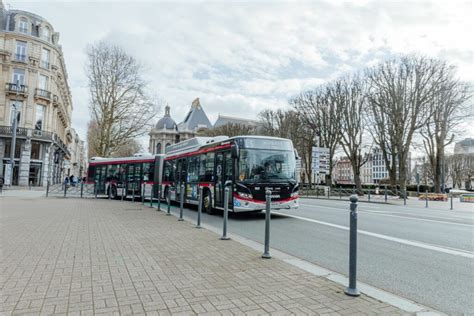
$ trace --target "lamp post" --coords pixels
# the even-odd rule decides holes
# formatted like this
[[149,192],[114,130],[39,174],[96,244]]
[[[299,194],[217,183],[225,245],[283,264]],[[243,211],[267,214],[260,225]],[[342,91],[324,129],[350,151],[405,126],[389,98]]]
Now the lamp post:
[[14,185],[13,184],[13,174],[14,166],[15,164],[14,159],[16,148],[17,125],[17,115],[16,108],[18,101],[19,89],[20,87],[19,80],[17,80],[16,87],[16,93],[15,102],[12,109],[12,114],[13,119],[12,126],[12,138],[10,152],[10,166],[11,170],[10,175],[10,186]]

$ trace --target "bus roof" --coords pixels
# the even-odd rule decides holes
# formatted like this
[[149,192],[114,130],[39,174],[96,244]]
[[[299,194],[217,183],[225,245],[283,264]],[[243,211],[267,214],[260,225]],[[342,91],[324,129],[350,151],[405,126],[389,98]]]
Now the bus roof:
[[145,162],[154,161],[156,157],[161,156],[165,156],[162,154],[158,154],[154,155],[151,154],[147,155],[128,157],[106,158],[98,157],[94,157],[89,160],[89,164],[91,165],[102,164],[133,163],[140,162]]

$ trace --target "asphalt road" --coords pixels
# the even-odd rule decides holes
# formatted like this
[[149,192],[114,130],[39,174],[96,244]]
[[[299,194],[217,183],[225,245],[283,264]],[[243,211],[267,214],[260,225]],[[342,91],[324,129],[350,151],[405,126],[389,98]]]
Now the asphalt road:
[[[474,210],[464,204],[460,210],[450,211],[446,204],[433,204],[430,209],[425,209],[423,204],[412,201],[409,206],[359,203],[358,228],[358,280],[450,314],[474,313]],[[334,200],[300,199],[300,209],[280,211],[272,215],[271,230],[271,247],[285,252],[345,275],[348,275],[349,223],[349,202]],[[246,214],[230,214],[228,231],[262,243],[264,238],[264,213],[248,213]],[[222,215],[209,216],[203,213],[202,222],[218,227],[222,227]],[[196,207],[184,210],[185,217],[196,217]],[[177,213],[178,209],[176,205],[172,207],[172,213]]]

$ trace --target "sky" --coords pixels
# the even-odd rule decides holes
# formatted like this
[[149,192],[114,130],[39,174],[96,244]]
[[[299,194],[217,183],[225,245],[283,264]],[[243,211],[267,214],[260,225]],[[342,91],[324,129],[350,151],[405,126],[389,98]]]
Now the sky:
[[[471,1],[280,1],[49,1],[19,1],[5,0],[7,8],[29,11],[44,17],[60,35],[60,41],[64,54],[73,101],[72,123],[82,139],[86,139],[87,123],[89,119],[89,98],[85,68],[87,46],[103,39],[121,46],[145,66],[144,77],[148,82],[149,92],[171,106],[171,115],[177,123],[183,119],[194,99],[198,97],[211,122],[215,121],[219,114],[255,119],[260,111],[267,108],[288,108],[288,99],[302,91],[311,88],[342,75],[355,72],[400,54],[415,53],[443,59],[457,66],[459,79],[474,83],[473,54],[473,5]],[[471,120],[464,125],[462,137],[474,137],[474,125]],[[164,106],[160,106],[156,121],[164,115]],[[149,138],[143,137],[142,144],[147,144]]]

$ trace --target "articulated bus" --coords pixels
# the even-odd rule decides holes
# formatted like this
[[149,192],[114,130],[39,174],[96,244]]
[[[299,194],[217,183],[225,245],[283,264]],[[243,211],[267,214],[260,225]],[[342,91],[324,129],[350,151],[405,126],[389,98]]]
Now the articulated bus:
[[[212,137],[196,137],[167,147],[165,155],[142,157],[111,159],[98,158],[91,160],[89,170],[89,181],[98,181],[100,193],[106,194],[110,193],[113,198],[134,196],[139,197],[144,186],[153,184],[153,196],[156,197],[160,185],[160,198],[169,201],[180,201],[181,194],[184,194],[184,202],[188,204],[198,204],[199,187],[203,187],[203,210],[211,214],[217,209],[223,209],[225,187],[229,185],[229,210],[237,212],[259,211],[265,209],[265,190],[270,189],[272,193],[271,200],[271,209],[289,209],[298,207],[298,184],[296,180],[296,163],[297,155],[290,140],[281,138],[257,136],[241,136],[229,138],[224,136]],[[183,184],[184,191],[180,192]],[[149,192],[144,195],[150,196]]]

